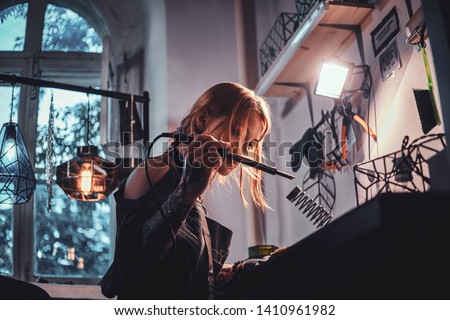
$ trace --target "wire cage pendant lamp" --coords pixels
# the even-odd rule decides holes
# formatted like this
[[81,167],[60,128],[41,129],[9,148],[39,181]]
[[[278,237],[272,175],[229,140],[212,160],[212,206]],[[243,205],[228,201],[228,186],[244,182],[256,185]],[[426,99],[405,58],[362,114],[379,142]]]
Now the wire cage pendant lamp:
[[70,199],[85,201],[98,201],[107,198],[117,185],[117,172],[115,163],[110,162],[98,156],[98,148],[92,145],[82,146],[77,148],[77,156],[71,160],[63,163],[58,166],[56,171],[57,183]]
[[58,165],[56,169],[56,182],[66,194],[71,199],[83,201],[99,201],[108,197],[110,193],[114,190],[118,183],[118,170],[116,164],[104,159],[99,156],[97,147],[88,143],[89,139],[89,117],[90,109],[88,100],[86,145],[77,148],[77,156],[71,160]]
[[34,174],[33,167],[29,159],[28,154],[19,127],[17,123],[12,122],[14,95],[14,83],[12,86],[12,93],[10,117],[10,121],[3,124],[0,134],[0,204],[20,204],[27,203],[31,198],[35,189],[36,183],[36,179]]

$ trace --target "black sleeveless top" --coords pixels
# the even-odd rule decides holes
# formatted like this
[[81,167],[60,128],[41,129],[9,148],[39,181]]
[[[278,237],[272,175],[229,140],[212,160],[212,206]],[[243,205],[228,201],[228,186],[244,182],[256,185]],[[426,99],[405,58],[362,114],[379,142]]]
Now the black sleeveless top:
[[162,259],[158,261],[152,261],[146,257],[143,247],[143,226],[146,220],[155,214],[159,214],[157,204],[163,204],[178,185],[181,177],[182,169],[181,155],[174,149],[170,149],[169,154],[174,161],[176,166],[170,166],[168,171],[153,187],[157,197],[157,202],[151,190],[137,199],[124,199],[124,191],[126,180],[122,181],[118,190],[114,195],[116,203],[116,218],[117,224],[116,245],[113,262],[100,283],[102,292],[106,297],[122,299],[209,299],[208,283],[209,257],[204,238],[204,228],[208,228],[211,237],[212,253],[215,276],[219,272],[228,254],[232,231],[206,216],[207,226],[202,227],[202,215],[206,215],[203,205],[197,201],[176,236],[176,242]]

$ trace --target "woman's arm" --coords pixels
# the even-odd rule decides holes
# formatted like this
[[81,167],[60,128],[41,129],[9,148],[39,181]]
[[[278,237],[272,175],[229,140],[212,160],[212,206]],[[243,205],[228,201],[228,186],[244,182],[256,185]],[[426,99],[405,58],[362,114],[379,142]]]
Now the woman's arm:
[[182,185],[179,185],[161,206],[161,210],[159,210],[148,219],[145,222],[143,228],[143,245],[148,259],[155,261],[162,259],[171,247],[176,236],[179,230],[186,219],[194,203],[195,199],[191,199],[185,196]]
[[186,219],[196,200],[204,191],[208,184],[213,173],[222,163],[222,158],[217,149],[228,148],[228,143],[221,142],[208,135],[198,135],[185,151],[183,174],[179,184],[175,190],[169,196],[165,202],[161,204],[161,209],[145,221],[143,228],[143,245],[149,259],[154,260],[158,260],[165,256],[172,245],[175,238],[182,225]]

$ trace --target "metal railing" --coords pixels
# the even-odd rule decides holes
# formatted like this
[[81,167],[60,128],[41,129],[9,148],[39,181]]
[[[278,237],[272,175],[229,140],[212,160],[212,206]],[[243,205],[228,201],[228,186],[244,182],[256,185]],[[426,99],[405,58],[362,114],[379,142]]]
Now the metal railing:
[[295,2],[298,18],[299,24],[302,24],[305,18],[310,12],[314,5],[318,2],[324,2],[324,0],[295,0]]
[[297,13],[281,13],[267,35],[260,48],[260,53],[261,75],[263,76],[277,57],[287,43],[299,27],[303,22],[305,18],[310,12],[317,2],[323,1],[325,0],[295,0],[296,9]]
[[351,6],[363,6],[361,7],[371,6],[377,2],[376,0],[348,0],[344,1],[338,0],[333,1],[323,0],[295,0],[296,13],[281,13],[274,24],[260,47],[260,55],[261,77],[265,74],[284,47],[294,34],[298,28],[302,26],[304,22],[310,15],[312,10],[317,7],[319,3],[323,3],[327,7],[330,3]]
[[269,33],[266,37],[260,48],[260,54],[261,72],[263,76],[266,73],[270,66],[297,29],[299,25],[298,21],[298,17],[296,13],[281,13],[278,17],[275,23],[272,27]]

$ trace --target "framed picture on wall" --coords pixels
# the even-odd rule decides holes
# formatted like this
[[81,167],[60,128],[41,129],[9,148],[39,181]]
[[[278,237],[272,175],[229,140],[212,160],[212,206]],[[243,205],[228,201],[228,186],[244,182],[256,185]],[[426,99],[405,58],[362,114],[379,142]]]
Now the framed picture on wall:
[[370,34],[371,34],[372,43],[375,57],[391,42],[400,31],[399,23],[399,19],[395,5],[393,8],[383,19],[375,28]]
[[398,49],[398,45],[395,39],[382,53],[379,58],[380,69],[382,77],[382,82],[388,79],[392,76],[394,72],[400,69],[402,65],[401,60]]

